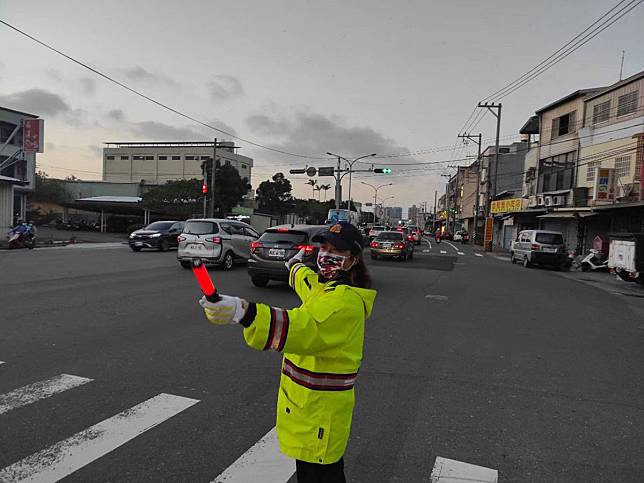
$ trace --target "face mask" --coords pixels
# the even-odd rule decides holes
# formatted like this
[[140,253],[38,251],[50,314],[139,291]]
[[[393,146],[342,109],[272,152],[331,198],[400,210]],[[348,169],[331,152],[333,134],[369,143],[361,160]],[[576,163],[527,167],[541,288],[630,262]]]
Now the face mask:
[[317,263],[319,270],[319,274],[326,278],[331,278],[339,271],[344,270],[343,266],[345,262],[349,257],[328,253],[330,252],[320,251],[317,258]]

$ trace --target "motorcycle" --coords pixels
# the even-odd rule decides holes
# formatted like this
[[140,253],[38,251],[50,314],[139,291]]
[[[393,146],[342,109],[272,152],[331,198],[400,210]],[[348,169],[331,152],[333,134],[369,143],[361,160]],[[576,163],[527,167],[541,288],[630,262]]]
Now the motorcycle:
[[590,249],[589,251],[580,262],[580,266],[581,270],[585,272],[592,271],[608,271],[608,259],[598,250],[594,249]]
[[465,231],[462,235],[462,239],[461,240],[462,244],[468,244],[470,239],[470,235],[466,232]]
[[17,249],[24,248],[33,249],[35,246],[35,237],[33,234],[24,232],[10,232],[8,236],[8,249]]
[[435,239],[436,243],[439,244],[441,243],[441,236],[440,234],[436,234]]

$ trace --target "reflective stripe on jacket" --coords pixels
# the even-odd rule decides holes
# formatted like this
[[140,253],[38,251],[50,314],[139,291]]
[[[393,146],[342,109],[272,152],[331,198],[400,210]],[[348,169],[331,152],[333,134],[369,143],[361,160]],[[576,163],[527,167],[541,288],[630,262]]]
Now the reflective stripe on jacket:
[[354,403],[354,386],[363,354],[364,322],[370,316],[376,292],[331,282],[320,282],[317,273],[299,262],[291,268],[289,282],[303,303],[300,307],[289,310],[256,304],[256,315],[252,323],[244,329],[244,337],[249,346],[261,350],[275,350],[283,353],[282,370],[277,407],[277,434],[282,452],[293,458],[313,463],[330,464],[339,460],[344,454],[349,437]]

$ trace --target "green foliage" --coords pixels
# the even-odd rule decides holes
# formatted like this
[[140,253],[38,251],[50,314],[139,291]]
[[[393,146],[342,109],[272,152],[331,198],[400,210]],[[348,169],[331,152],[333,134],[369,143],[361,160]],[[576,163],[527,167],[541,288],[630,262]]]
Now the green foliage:
[[70,199],[70,195],[65,188],[65,185],[63,180],[49,178],[47,174],[43,171],[38,171],[35,176],[35,187],[34,192],[29,194],[30,201],[35,201],[57,203],[59,203]]
[[232,208],[237,205],[248,191],[249,186],[247,178],[241,178],[237,170],[232,165],[224,165],[222,167],[218,161],[215,176],[215,205],[219,212],[219,216],[225,216],[231,213]]
[[272,181],[267,180],[261,183],[256,191],[258,211],[261,213],[274,214],[280,214],[289,211],[289,204],[293,199],[291,194],[292,188],[290,181],[286,179],[283,173],[277,173],[272,177]]
[[143,196],[143,206],[147,209],[159,213],[182,219],[189,218],[192,214],[201,212],[203,208],[203,197],[201,191],[202,181],[195,179],[183,180],[169,181],[164,185],[156,187],[147,192]]

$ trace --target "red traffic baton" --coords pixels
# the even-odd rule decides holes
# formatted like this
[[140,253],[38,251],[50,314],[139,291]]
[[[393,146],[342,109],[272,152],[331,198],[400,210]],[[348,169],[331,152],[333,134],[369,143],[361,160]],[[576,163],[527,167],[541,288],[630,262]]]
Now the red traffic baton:
[[220,298],[205,266],[200,258],[193,258],[191,264],[193,273],[204,295],[208,301],[214,303],[218,302]]

